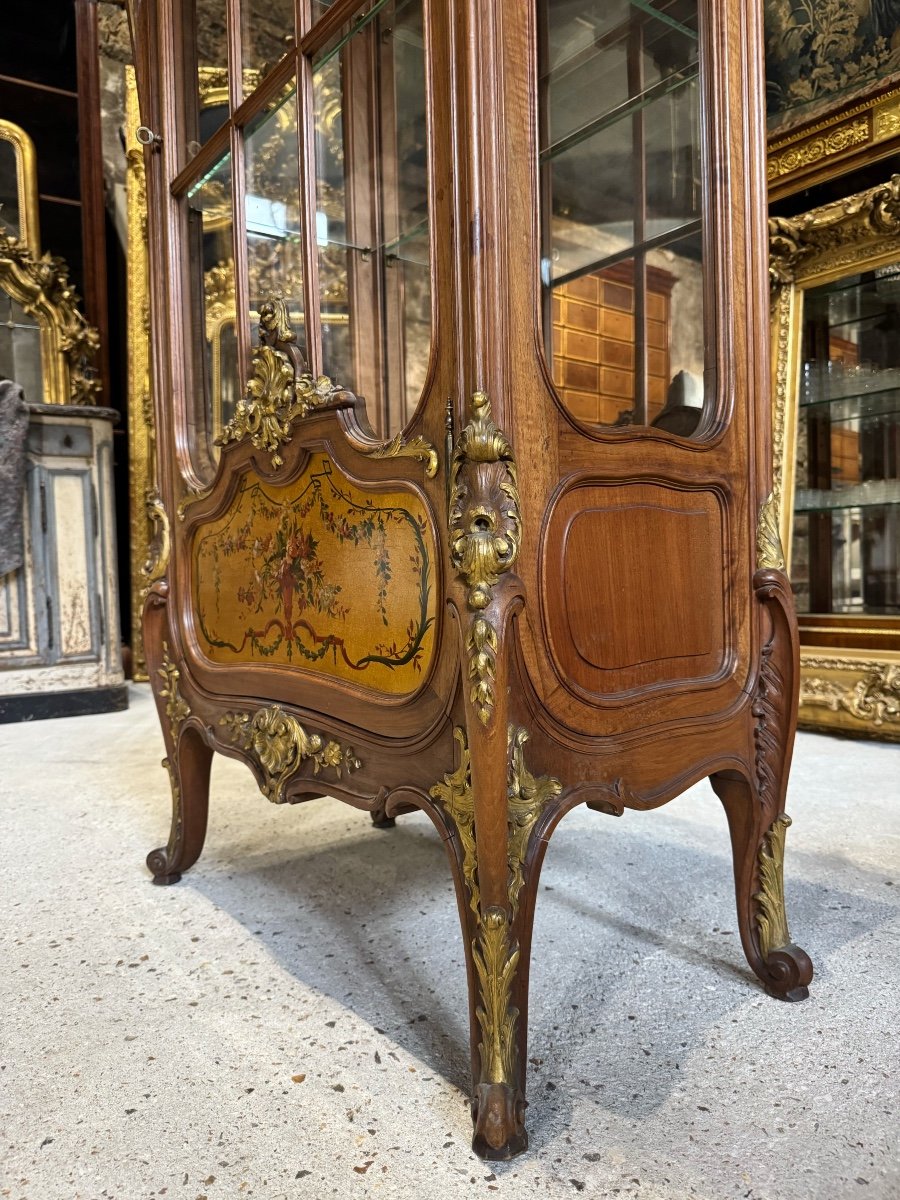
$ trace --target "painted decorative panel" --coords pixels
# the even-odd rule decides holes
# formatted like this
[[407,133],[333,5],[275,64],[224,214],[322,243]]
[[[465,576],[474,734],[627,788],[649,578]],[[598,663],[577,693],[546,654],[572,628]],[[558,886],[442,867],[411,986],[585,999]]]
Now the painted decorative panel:
[[844,99],[871,90],[875,85],[900,71],[900,0],[765,0],[767,103],[770,127],[778,128],[801,119],[810,119]]
[[284,486],[272,486],[248,471],[228,512],[197,530],[192,555],[194,592],[200,647],[211,661],[224,664],[267,662],[293,665],[394,695],[415,691],[433,656],[435,609],[433,586],[435,546],[425,506],[409,491],[366,493],[349,481],[325,454],[315,454],[300,479]]

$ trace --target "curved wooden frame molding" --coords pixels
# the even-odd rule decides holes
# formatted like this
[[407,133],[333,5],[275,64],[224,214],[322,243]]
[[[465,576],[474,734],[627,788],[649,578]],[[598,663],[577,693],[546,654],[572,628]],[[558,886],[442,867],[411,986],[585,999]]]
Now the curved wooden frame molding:
[[770,202],[802,190],[896,154],[900,144],[900,87],[892,85],[862,99],[857,99],[824,116],[820,115],[785,133],[776,133],[769,142],[767,167]]
[[[37,165],[34,143],[28,134],[16,124],[0,118],[0,140],[12,146],[16,160],[16,171],[19,217],[19,228],[16,235],[19,241],[25,244],[36,257],[40,254]],[[0,229],[3,225],[3,215],[0,211]]]
[[[803,297],[806,290],[855,273],[900,263],[900,173],[882,185],[792,218],[772,218],[769,223],[772,294],[773,495],[788,571],[790,567],[799,409],[798,398],[802,351]],[[900,661],[900,620],[886,618],[875,628],[857,631],[879,640],[878,650],[851,648],[855,629],[847,629],[848,646],[830,654],[824,646],[802,646],[799,722],[806,728],[847,732],[889,740],[900,740],[897,665]],[[833,647],[838,627],[829,627],[827,646]],[[810,629],[810,638],[826,631]]]

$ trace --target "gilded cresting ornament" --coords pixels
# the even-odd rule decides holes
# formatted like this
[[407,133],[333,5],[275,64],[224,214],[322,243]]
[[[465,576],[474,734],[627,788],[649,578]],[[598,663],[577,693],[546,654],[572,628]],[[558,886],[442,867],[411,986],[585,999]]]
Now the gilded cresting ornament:
[[466,637],[470,701],[483,725],[490,723],[495,705],[495,679],[498,642],[496,630],[484,612],[494,600],[493,589],[503,574],[513,568],[522,541],[516,466],[508,438],[493,422],[490,400],[484,392],[473,393],[470,420],[461,433],[452,456],[449,485],[449,523],[451,561],[468,586],[467,604],[473,614]]
[[253,370],[243,397],[237,404],[234,415],[225,427],[217,443],[222,445],[248,437],[255,448],[270,454],[273,470],[283,465],[280,447],[290,441],[293,422],[317,408],[333,403],[343,394],[342,389],[326,376],[315,378],[307,371],[289,320],[286,303],[281,297],[260,305],[258,345],[252,350]]

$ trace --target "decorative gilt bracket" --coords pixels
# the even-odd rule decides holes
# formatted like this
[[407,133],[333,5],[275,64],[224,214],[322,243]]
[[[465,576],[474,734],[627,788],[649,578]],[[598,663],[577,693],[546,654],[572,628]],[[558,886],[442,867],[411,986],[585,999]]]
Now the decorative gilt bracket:
[[[468,585],[467,607],[475,614],[483,614],[494,600],[493,589],[503,574],[513,569],[522,541],[516,466],[510,442],[493,422],[490,401],[483,391],[473,394],[471,419],[460,435],[452,455],[449,484],[450,497],[448,518],[451,562]],[[492,622],[484,615],[473,615],[466,638],[470,700],[482,724],[489,725],[495,705],[495,686],[498,634]]]
[[337,778],[341,778],[344,771],[351,772],[360,768],[362,764],[351,747],[344,748],[335,740],[325,741],[321,735],[307,732],[299,722],[277,706],[259,709],[255,714],[230,712],[220,719],[219,724],[226,729],[230,742],[254,756],[264,776],[263,793],[273,803],[285,803],[285,787],[304,761],[312,760],[314,775],[327,768],[333,769]]
[[217,441],[221,445],[248,437],[256,449],[270,453],[273,470],[284,464],[279,448],[291,440],[293,422],[316,409],[336,402],[347,394],[327,376],[314,378],[308,371],[289,320],[286,302],[280,297],[261,304],[259,318],[259,343],[253,352],[253,372],[234,414]]
[[401,457],[410,457],[425,462],[425,473],[427,478],[435,478],[438,468],[438,456],[434,447],[419,435],[408,440],[404,439],[402,434],[398,434],[389,441],[373,448],[362,449],[362,453],[373,459],[385,459]]

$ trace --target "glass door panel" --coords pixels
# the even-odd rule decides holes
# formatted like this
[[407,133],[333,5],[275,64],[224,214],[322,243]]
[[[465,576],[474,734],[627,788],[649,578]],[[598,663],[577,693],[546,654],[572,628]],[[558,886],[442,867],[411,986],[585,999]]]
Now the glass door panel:
[[191,339],[192,392],[196,399],[194,422],[205,437],[211,455],[216,456],[212,444],[232,415],[240,393],[235,322],[236,305],[233,239],[232,163],[229,153],[188,191],[186,200],[190,291],[193,335]]
[[297,108],[295,87],[291,86],[284,97],[269,110],[256,117],[246,129],[244,144],[244,229],[248,258],[249,322],[250,343],[255,343],[260,303],[273,296],[283,297],[287,302],[299,348],[305,353],[305,344]]
[[369,419],[379,435],[392,435],[407,423],[418,402],[425,379],[431,344],[430,236],[423,8],[421,0],[383,0],[341,29],[313,62],[314,106],[316,125],[316,214],[325,373],[364,398]]
[[589,0],[576,6],[539,0],[540,64],[540,164],[542,180],[544,327],[555,387],[572,414],[588,424],[617,427],[646,423],[684,437],[698,431],[707,395],[712,397],[702,218],[699,23],[698,0]]
[[241,49],[243,73],[243,92],[244,98],[254,90],[255,80],[264,76],[291,47],[294,37],[294,0],[241,0]]
[[180,165],[185,166],[197,153],[210,137],[227,119],[230,111],[227,15],[227,0],[211,0],[202,4],[197,0],[182,0],[182,34],[180,45],[184,67],[183,127],[181,145]]

